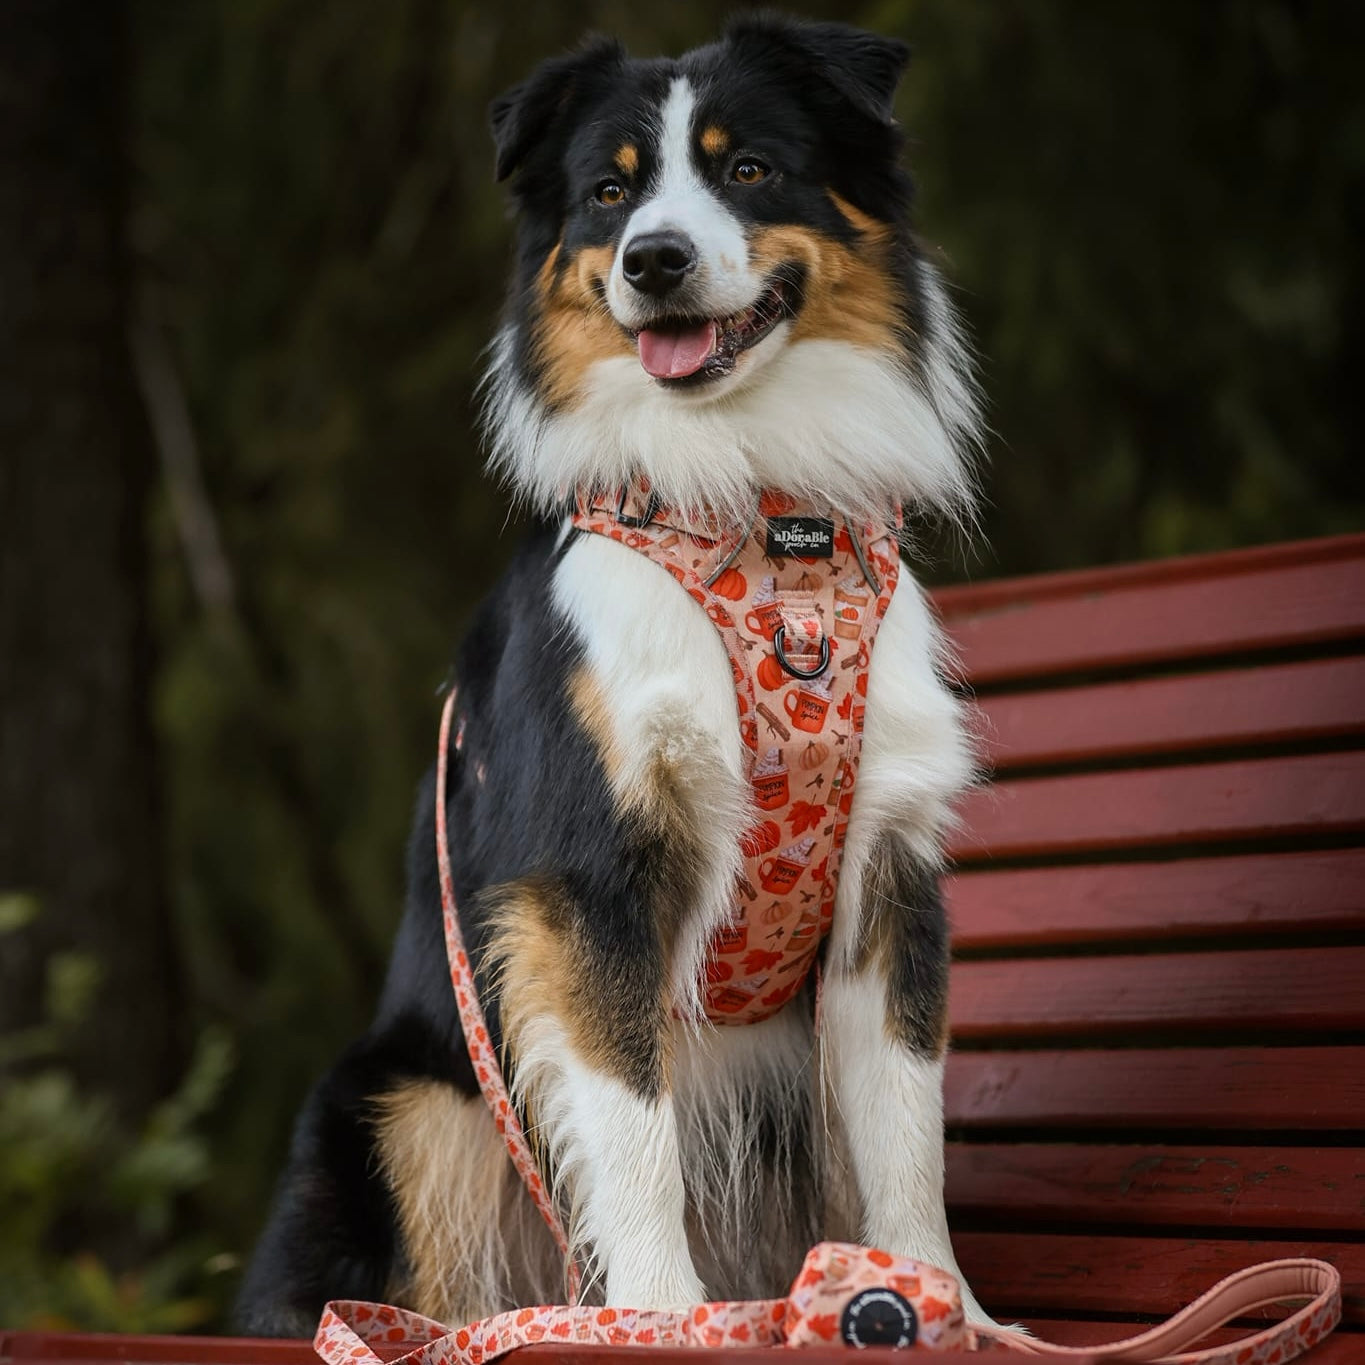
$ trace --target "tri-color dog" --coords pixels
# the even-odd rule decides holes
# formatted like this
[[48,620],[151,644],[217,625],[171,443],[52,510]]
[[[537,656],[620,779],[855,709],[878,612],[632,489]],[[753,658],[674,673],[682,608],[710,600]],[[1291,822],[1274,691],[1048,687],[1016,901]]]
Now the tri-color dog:
[[[745,908],[744,841],[761,828],[766,795],[795,753],[829,758],[819,682],[792,706],[758,708],[789,747],[764,751],[744,688],[760,702],[782,657],[773,605],[809,586],[782,574],[799,560],[819,582],[827,537],[863,565],[840,587],[839,626],[821,634],[826,608],[806,606],[822,654],[796,678],[854,662],[859,616],[883,586],[854,527],[879,526],[889,545],[902,505],[968,515],[979,416],[967,357],[941,283],[916,242],[891,101],[907,57],[903,45],[843,26],[747,15],[717,43],[673,60],[632,60],[606,39],[549,62],[493,105],[497,177],[510,180],[519,214],[515,278],[486,381],[486,432],[492,463],[540,524],[478,616],[455,667],[460,719],[446,796],[456,900],[483,1007],[516,1105],[595,1295],[610,1304],[657,1307],[782,1293],[812,1242],[837,1235],[956,1269],[944,1215],[942,1098],[948,939],[937,884],[943,836],[974,765],[958,702],[941,678],[939,633],[908,570],[887,602],[840,744],[862,748],[844,823],[829,815],[840,862],[817,964],[754,1022],[727,1024],[710,1006],[717,948]],[[326,1298],[388,1298],[452,1323],[564,1295],[563,1267],[480,1097],[453,998],[442,933],[429,778],[422,789],[410,850],[408,903],[375,1021],[311,1096],[240,1303],[243,1327],[264,1333],[309,1333]],[[747,584],[760,647],[747,657],[663,564],[584,520],[617,500],[635,524],[661,519],[723,535],[767,517],[773,581]],[[794,835],[839,807],[818,790],[779,837],[795,841],[763,874],[785,895],[808,850]],[[812,515],[773,533],[774,497]],[[964,1285],[968,1317],[986,1318]]]

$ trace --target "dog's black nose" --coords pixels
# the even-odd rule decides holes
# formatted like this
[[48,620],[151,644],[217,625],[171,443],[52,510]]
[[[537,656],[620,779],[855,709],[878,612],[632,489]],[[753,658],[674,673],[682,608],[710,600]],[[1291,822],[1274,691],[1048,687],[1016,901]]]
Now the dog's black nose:
[[641,234],[628,244],[622,258],[623,273],[626,279],[634,288],[649,295],[662,296],[676,288],[695,267],[697,262],[695,247],[688,237],[677,231],[659,231]]

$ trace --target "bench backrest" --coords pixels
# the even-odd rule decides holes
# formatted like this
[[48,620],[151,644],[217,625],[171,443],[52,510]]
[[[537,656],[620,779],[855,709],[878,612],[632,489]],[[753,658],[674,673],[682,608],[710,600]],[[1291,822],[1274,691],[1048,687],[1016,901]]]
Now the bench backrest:
[[949,1196],[963,1270],[994,1312],[1034,1319],[1171,1313],[1232,1269],[1276,1256],[1313,1254],[1337,1263],[1347,1282],[1347,1321],[1365,1325],[1365,737],[1365,535],[1146,565],[947,589],[935,595],[977,700],[994,782],[973,795],[952,850],[958,868],[947,889],[955,928],[951,1010],[954,1044],[948,1075]]

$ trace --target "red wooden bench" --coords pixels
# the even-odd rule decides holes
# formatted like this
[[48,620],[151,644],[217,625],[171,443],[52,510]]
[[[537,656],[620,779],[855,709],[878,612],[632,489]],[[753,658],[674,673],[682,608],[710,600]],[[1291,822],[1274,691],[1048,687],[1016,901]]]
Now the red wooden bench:
[[[1000,1316],[1024,1319],[1050,1340],[1096,1344],[1185,1305],[1227,1271],[1276,1256],[1311,1255],[1336,1263],[1346,1282],[1346,1326],[1308,1358],[1313,1365],[1365,1362],[1365,543],[1358,536],[1122,568],[949,588],[936,595],[977,696],[996,782],[973,797],[952,850],[959,869],[948,889],[957,955],[951,993],[954,1047],[948,1074],[948,1191],[961,1264],[984,1302]],[[306,1365],[307,1344],[17,1335],[0,1339],[0,1363],[77,1360]],[[542,1347],[583,1365],[598,1352]]]
[[[948,1079],[950,1209],[962,1268],[992,1312],[1029,1319],[1045,1337],[1084,1343],[1116,1337],[1115,1321],[1175,1311],[1224,1273],[1260,1259],[1312,1254],[1337,1264],[1347,1284],[1346,1333],[1365,1328],[1365,701],[1365,535],[1145,565],[945,589],[936,596],[977,697],[996,781],[973,797],[952,851],[959,867],[948,892],[956,930],[951,1003],[954,1043]],[[1314,1359],[1365,1360],[1365,1333],[1319,1350]]]

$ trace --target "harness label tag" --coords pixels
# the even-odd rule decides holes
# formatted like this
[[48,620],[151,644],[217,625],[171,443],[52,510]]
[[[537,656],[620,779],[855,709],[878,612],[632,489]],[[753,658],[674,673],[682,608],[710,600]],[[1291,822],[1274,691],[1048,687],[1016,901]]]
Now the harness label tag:
[[834,551],[834,528],[832,519],[802,516],[770,517],[767,522],[766,553],[773,557],[832,558]]

